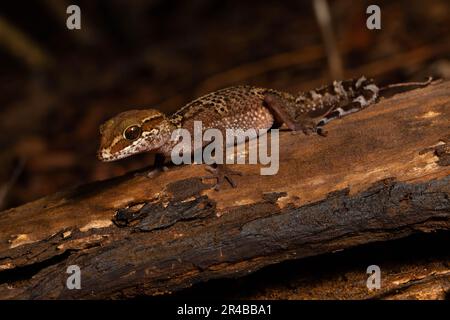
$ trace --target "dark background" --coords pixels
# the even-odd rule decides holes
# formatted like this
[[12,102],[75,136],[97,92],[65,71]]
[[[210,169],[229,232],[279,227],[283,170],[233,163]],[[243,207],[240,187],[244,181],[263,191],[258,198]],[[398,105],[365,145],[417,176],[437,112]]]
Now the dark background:
[[[201,94],[234,84],[250,84],[295,92],[314,88],[338,78],[358,77],[363,74],[383,84],[408,80],[423,80],[430,75],[443,78],[450,78],[450,2],[446,0],[378,1],[382,16],[382,30],[366,29],[366,7],[373,2],[347,0],[329,1],[332,23],[332,33],[338,45],[343,67],[342,75],[330,71],[326,45],[313,10],[312,1],[220,1],[204,0],[182,1],[155,0],[151,1],[66,1],[58,0],[24,1],[1,1],[0,13],[0,210],[15,206],[68,187],[123,174],[128,171],[144,167],[152,163],[152,156],[145,154],[113,163],[100,163],[95,156],[98,140],[98,127],[103,121],[119,112],[130,109],[152,107],[170,113]],[[77,3],[81,8],[82,30],[71,31],[66,28],[66,6]]]

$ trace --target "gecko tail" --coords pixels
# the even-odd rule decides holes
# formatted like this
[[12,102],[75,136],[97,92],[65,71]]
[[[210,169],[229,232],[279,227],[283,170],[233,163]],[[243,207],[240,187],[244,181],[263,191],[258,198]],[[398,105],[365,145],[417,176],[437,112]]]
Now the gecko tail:
[[420,82],[410,82],[400,83],[390,84],[380,88],[380,91],[384,91],[395,88],[404,87],[410,87],[414,86],[423,87],[427,86],[433,81],[433,77],[430,76],[426,81]]
[[362,109],[359,105],[353,105],[353,103],[349,105],[344,107],[339,107],[333,110],[320,120],[318,121],[317,126],[317,127],[321,127],[325,125],[331,121],[345,116],[352,113],[357,112]]
[[352,113],[357,112],[375,103],[379,100],[380,94],[385,91],[393,88],[417,86],[423,87],[429,85],[432,81],[431,76],[427,81],[421,82],[414,82],[391,84],[384,87],[378,87],[372,79],[367,79],[363,76],[357,79],[342,81],[334,81],[332,85],[326,86],[309,92],[298,97],[296,102],[300,105],[305,101],[313,101],[312,107],[307,116],[312,119],[319,119],[315,121],[314,130],[318,133],[324,132],[323,127],[331,121],[345,116]]
[[364,77],[362,77],[357,80],[353,82],[351,90],[347,90],[347,102],[337,105],[333,108],[322,118],[317,122],[317,127],[318,131],[322,130],[323,131],[322,127],[331,121],[345,116],[352,113],[357,112],[377,102],[379,96],[380,88],[374,84],[373,80],[368,80]]

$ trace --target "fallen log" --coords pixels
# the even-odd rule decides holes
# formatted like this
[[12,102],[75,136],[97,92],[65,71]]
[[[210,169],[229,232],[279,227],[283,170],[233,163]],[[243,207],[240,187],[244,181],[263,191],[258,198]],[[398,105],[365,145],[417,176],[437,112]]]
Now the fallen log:
[[[218,193],[198,177],[205,175],[204,165],[190,165],[175,167],[153,179],[128,175],[67,190],[0,213],[0,299],[75,299],[128,298],[144,295],[158,295],[171,293],[211,279],[242,277],[268,265],[342,250],[365,244],[402,238],[417,233],[441,230],[448,232],[450,225],[450,166],[450,82],[446,81],[384,99],[372,107],[329,124],[327,137],[301,135],[286,131],[280,133],[280,167],[277,175],[261,176],[258,165],[232,165],[245,175],[237,178],[238,188],[225,187]],[[66,282],[69,276],[67,267],[77,265],[81,272],[81,289],[67,289]],[[375,295],[369,292],[361,298]],[[440,273],[448,279],[449,273]]]
[[[377,242],[360,246],[353,248],[307,258],[283,262],[266,268],[249,276],[235,279],[220,279],[199,284],[170,296],[178,301],[185,301],[197,297],[207,300],[213,297],[222,300],[234,300],[238,299],[253,300],[269,299],[273,300],[286,299],[292,300],[343,299],[434,299],[448,299],[450,290],[450,270],[449,266],[450,252],[444,248],[450,241],[450,232],[421,233],[398,240]],[[366,271],[369,266],[379,266],[380,289],[368,290],[367,283],[374,284]]]

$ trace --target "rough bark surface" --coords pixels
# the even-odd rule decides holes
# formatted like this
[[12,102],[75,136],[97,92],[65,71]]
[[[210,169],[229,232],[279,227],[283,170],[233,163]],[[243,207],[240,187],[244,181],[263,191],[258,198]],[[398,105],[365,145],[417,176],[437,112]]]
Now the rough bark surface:
[[[238,188],[225,187],[219,192],[212,190],[199,177],[205,175],[204,165],[175,167],[153,179],[129,175],[64,191],[0,213],[0,298],[38,299],[119,298],[166,294],[212,279],[242,277],[268,265],[338,251],[365,244],[402,238],[412,234],[450,229],[450,129],[450,81],[392,96],[363,111],[333,122],[327,126],[328,137],[280,132],[280,168],[277,176],[261,176],[257,165],[233,165],[245,175],[237,178]],[[442,298],[449,289],[450,270],[447,263],[439,263],[422,277],[413,271],[408,279],[415,282],[402,292],[417,290],[419,298]],[[368,292],[363,281],[359,284],[362,289],[349,298],[389,298],[389,292],[406,284],[400,280],[379,292]],[[77,264],[82,270],[82,290],[66,289],[66,268]],[[308,298],[332,298],[333,282],[322,281],[320,285],[326,289]],[[448,246],[442,243],[442,250],[448,250]]]

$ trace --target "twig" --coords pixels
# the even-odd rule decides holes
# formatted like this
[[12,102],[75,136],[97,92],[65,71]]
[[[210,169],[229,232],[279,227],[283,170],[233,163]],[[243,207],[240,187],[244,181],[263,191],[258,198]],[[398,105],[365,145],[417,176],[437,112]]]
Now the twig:
[[432,82],[433,78],[431,77],[429,77],[427,81],[419,82],[408,82],[402,83],[390,84],[386,86],[380,88],[380,91],[382,91],[394,88],[402,87],[421,86],[426,86],[430,84]]
[[14,55],[22,60],[33,69],[43,69],[51,65],[52,59],[47,52],[25,34],[9,22],[4,18],[0,16],[0,46],[4,47]]
[[18,163],[15,167],[12,173],[10,178],[0,189],[0,211],[3,207],[4,208],[8,194],[12,187],[15,183],[22,172],[25,164],[25,159],[21,158]]
[[339,53],[331,23],[331,19],[330,10],[328,4],[326,0],[314,0],[313,5],[318,24],[321,30],[322,36],[324,43],[327,55],[328,62],[332,78],[337,79],[343,79],[343,66],[341,57]]

